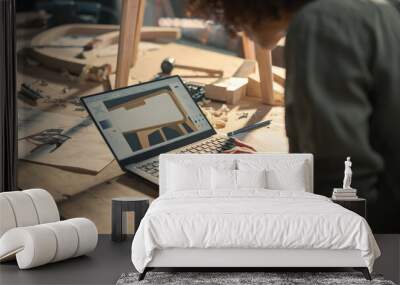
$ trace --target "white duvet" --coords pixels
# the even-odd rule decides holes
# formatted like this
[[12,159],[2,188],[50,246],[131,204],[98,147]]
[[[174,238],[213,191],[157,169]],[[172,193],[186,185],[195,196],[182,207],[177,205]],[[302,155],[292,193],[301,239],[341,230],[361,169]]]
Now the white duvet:
[[359,249],[367,267],[372,271],[374,260],[381,254],[367,222],[360,216],[334,203],[325,197],[305,192],[250,189],[231,192],[210,193],[194,191],[175,192],[167,193],[153,201],[148,211],[142,221],[134,238],[132,246],[132,261],[136,269],[141,273],[152,258],[155,249],[176,248],[225,248],[322,249]]

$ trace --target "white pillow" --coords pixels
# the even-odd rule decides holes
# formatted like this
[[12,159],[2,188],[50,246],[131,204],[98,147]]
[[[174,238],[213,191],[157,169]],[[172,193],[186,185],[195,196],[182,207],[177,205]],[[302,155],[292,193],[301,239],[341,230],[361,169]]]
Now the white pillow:
[[219,169],[213,168],[211,172],[212,189],[215,190],[223,189],[224,190],[236,190],[242,188],[266,188],[267,185],[266,170],[257,171],[249,170],[235,170]]
[[309,182],[307,180],[307,169],[305,161],[287,160],[278,160],[280,159],[266,161],[258,159],[256,160],[238,160],[238,170],[256,170],[265,169],[267,178],[267,188],[273,190],[305,191]]
[[267,172],[265,169],[260,171],[248,170],[236,170],[236,174],[237,188],[267,188]]
[[230,190],[236,190],[236,184],[237,186],[236,179],[236,170],[212,168],[211,173],[212,189],[215,190],[221,189]]
[[172,191],[183,191],[193,189],[211,189],[211,167],[188,166],[174,163],[170,163],[168,171],[169,175],[168,180],[168,188]]
[[[223,160],[219,159],[207,160],[203,160],[199,161],[198,159],[190,160],[186,158],[177,160],[173,162],[169,162],[167,165],[167,171],[168,175],[167,180],[167,191],[171,191],[200,190],[212,190],[211,179],[211,172],[212,168],[229,170],[235,169],[236,165],[236,160]],[[186,156],[182,155],[183,158]]]
[[267,173],[268,188],[274,190],[280,190],[299,191],[306,192],[306,180],[302,166],[299,165],[295,168],[291,169],[284,172],[277,170],[269,170]]

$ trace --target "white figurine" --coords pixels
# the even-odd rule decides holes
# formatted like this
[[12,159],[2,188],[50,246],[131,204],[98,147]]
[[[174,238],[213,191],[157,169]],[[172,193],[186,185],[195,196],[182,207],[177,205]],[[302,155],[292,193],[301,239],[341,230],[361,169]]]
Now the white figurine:
[[343,185],[343,189],[352,189],[351,185],[352,175],[352,171],[351,166],[352,168],[352,163],[349,156],[348,158],[347,156],[347,160],[344,162],[345,166],[344,176]]

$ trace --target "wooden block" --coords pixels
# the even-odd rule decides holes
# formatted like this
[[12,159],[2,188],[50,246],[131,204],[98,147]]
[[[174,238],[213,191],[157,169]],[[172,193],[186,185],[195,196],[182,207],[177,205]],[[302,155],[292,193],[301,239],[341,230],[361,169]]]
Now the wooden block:
[[260,98],[261,97],[260,82],[258,73],[254,73],[248,76],[248,81],[246,95],[252,97],[256,97]]
[[271,51],[267,50],[263,48],[258,45],[256,45],[255,53],[258,64],[260,79],[261,97],[262,103],[270,105],[274,105],[273,82],[272,64],[271,55]]
[[255,60],[251,60],[245,59],[242,64],[237,70],[234,74],[233,77],[249,78],[248,77],[249,75],[254,73],[255,72],[256,72],[257,63]]
[[221,80],[218,80],[217,82],[210,84],[205,85],[205,95],[206,97],[214,100],[226,102],[227,98],[226,90],[226,86],[222,84],[224,79]]
[[[285,86],[286,74],[286,70],[283,68],[275,66],[272,66],[273,76],[273,81],[283,87]],[[257,71],[248,75],[247,77],[249,80],[249,85],[247,91],[247,95],[249,94],[253,94],[253,88],[254,84],[259,85],[260,83],[260,79],[258,69]],[[249,95],[253,97],[255,96],[251,95]],[[261,96],[257,96],[255,97],[259,97]]]
[[246,93],[246,87],[249,79],[243,78],[232,77],[230,78],[225,78],[217,81],[211,84],[205,85],[205,93],[208,98],[220,101],[226,102],[229,104],[236,104]]
[[[246,93],[246,96],[261,98],[261,94],[260,79],[258,73],[253,73],[248,77],[248,81]],[[274,105],[279,105],[283,104],[284,100],[284,86],[275,81],[273,83],[274,101]]]
[[116,77],[116,81],[115,85],[117,89],[118,88],[127,86],[129,77],[129,72],[134,56],[138,51],[133,49],[137,46],[134,41],[138,39],[135,35],[137,30],[137,26],[138,18],[140,7],[142,0],[122,0],[122,8],[121,23],[119,39],[118,53],[117,62]]
[[181,38],[181,30],[180,28],[168,27],[154,27],[146,26],[141,28],[141,40],[144,41],[151,41],[155,42],[166,43],[177,40]]

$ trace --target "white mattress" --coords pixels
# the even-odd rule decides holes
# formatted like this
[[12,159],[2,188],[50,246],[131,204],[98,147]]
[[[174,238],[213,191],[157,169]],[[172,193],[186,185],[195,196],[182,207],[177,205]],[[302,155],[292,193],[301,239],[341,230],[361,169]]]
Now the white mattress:
[[322,249],[345,250],[359,250],[366,266],[372,271],[374,261],[380,254],[378,246],[366,221],[358,215],[332,202],[328,198],[310,193],[285,191],[254,189],[232,192],[221,192],[220,196],[210,195],[197,191],[173,192],[164,194],[153,202],[139,227],[132,244],[132,262],[138,271],[142,272],[152,259],[156,250],[175,248],[190,248],[207,249],[211,248],[280,249]]

